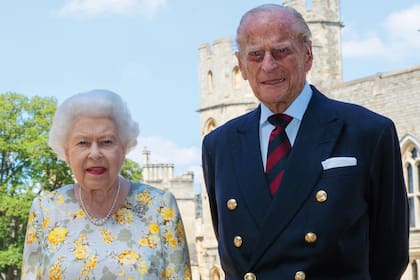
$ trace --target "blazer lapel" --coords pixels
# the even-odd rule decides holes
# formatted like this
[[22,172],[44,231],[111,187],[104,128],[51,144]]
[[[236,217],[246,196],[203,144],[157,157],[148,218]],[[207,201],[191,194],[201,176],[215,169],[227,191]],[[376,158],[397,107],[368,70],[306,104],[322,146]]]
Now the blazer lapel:
[[259,139],[259,129],[260,107],[253,111],[244,119],[242,124],[238,128],[230,137],[229,142],[234,163],[234,170],[237,181],[238,192],[241,193],[249,213],[253,218],[256,224],[260,226],[262,221],[261,217],[265,216],[269,210],[267,206],[271,203],[271,198],[269,192],[261,158]]
[[254,265],[267,249],[276,239],[291,221],[308,198],[312,191],[322,171],[321,161],[329,156],[340,134],[343,124],[336,116],[330,108],[327,109],[327,98],[313,88],[313,95],[301,123],[296,139],[289,156],[289,159],[281,185],[276,193],[270,206],[269,212],[264,221],[259,244],[255,247],[256,251],[252,258],[251,265]]

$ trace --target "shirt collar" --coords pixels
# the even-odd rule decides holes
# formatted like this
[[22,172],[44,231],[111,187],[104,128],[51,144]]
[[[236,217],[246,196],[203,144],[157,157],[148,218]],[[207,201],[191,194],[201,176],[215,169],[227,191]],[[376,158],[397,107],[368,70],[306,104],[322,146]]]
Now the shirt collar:
[[[286,114],[300,121],[301,121],[306,110],[310,100],[312,96],[312,91],[308,83],[306,81],[301,92],[286,110],[285,110],[284,114]],[[260,125],[262,125],[266,122],[268,117],[274,114],[267,106],[262,103],[261,104],[261,108]]]

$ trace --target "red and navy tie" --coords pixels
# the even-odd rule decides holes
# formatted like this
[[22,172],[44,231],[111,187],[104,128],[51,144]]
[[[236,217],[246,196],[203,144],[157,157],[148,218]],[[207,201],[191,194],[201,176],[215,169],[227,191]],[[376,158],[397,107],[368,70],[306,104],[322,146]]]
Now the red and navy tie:
[[291,148],[291,145],[285,131],[286,126],[289,124],[292,119],[292,117],[285,114],[274,114],[268,118],[268,121],[276,127],[273,130],[270,135],[267,157],[266,168],[266,174],[271,194],[274,195],[278,188],[281,182],[287,162],[287,158]]

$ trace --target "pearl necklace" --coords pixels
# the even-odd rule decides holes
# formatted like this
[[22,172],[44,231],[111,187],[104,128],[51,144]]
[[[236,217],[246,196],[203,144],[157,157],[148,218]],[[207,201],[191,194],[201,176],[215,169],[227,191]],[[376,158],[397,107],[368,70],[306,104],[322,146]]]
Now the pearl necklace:
[[79,185],[79,197],[83,211],[84,211],[89,221],[93,224],[97,226],[101,226],[105,224],[105,223],[108,219],[112,213],[114,209],[117,199],[118,199],[121,185],[120,179],[119,181],[118,188],[111,207],[105,217],[101,218],[97,218],[90,215],[84,203],[82,196],[82,192],[80,184]]

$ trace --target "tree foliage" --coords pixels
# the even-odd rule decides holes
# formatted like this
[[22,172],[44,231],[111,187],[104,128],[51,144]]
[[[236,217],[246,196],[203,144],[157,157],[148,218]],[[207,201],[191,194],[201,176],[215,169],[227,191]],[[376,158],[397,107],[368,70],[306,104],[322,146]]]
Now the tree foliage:
[[125,160],[121,170],[121,175],[125,178],[138,182],[142,180],[142,176],[141,169],[138,163],[126,158],[126,160]]
[[0,248],[0,279],[18,279],[20,274],[20,270],[22,259],[23,248],[27,219],[32,200],[34,196],[33,194],[21,194],[14,196],[10,196],[0,192],[0,240],[1,244]]
[[[72,174],[66,163],[57,159],[54,153],[48,146],[48,134],[57,104],[56,99],[49,97],[35,97],[29,98],[16,93],[0,94],[0,279],[18,279],[22,260],[23,245],[25,236],[27,219],[33,198],[43,190],[53,190],[61,186],[73,182]],[[137,180],[141,179],[141,170],[138,164],[130,160],[125,160],[121,174],[128,179]]]
[[12,196],[20,193],[42,188],[49,189],[53,189],[58,186],[71,180],[71,176],[66,166],[63,162],[56,160],[55,156],[47,144],[48,134],[52,118],[56,108],[56,100],[52,98],[40,97],[29,98],[19,94],[14,93],[0,94],[0,183],[1,189],[0,191]]
[[18,277],[22,259],[23,244],[26,228],[27,219],[32,199],[43,189],[53,189],[57,186],[71,181],[71,174],[65,164],[56,160],[55,156],[47,144],[48,133],[56,106],[56,100],[52,98],[45,98],[37,97],[29,98],[16,93],[0,94],[0,274],[0,278],[13,279]]

